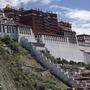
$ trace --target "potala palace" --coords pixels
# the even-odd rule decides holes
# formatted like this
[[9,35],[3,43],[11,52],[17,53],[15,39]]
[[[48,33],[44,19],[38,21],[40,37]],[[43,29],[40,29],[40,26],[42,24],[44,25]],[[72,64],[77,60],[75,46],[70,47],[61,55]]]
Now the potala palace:
[[90,63],[90,35],[83,34],[81,35],[76,35],[76,32],[74,31],[72,31],[72,25],[70,23],[62,21],[58,21],[57,16],[58,15],[50,12],[42,12],[44,11],[29,9],[31,10],[15,9],[11,8],[7,6],[7,7],[0,11],[0,37],[8,35],[16,40],[20,43],[25,40],[28,40],[28,42],[32,42],[35,47],[39,50],[43,50],[47,49],[55,58],[63,58],[69,61],[72,60],[77,62],[81,62]]

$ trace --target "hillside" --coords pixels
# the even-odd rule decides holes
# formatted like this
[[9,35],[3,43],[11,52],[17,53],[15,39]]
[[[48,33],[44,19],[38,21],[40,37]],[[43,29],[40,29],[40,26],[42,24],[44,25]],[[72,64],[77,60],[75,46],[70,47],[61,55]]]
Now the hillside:
[[0,90],[66,90],[67,87],[61,82],[59,81],[53,76],[44,68],[32,58],[30,54],[15,41],[10,39],[7,35],[6,37],[2,38],[0,38]]

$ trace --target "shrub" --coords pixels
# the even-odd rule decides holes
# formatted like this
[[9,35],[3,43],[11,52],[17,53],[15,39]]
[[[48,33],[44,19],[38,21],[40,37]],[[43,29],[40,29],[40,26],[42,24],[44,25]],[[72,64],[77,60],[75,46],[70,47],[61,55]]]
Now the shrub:
[[90,70],[90,64],[87,64],[86,67],[86,69]]

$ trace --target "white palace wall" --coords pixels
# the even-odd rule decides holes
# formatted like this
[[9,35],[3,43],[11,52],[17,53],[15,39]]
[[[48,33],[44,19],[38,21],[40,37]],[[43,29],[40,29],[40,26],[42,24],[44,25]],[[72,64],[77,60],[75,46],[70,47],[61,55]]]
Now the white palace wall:
[[62,42],[58,44],[46,42],[45,45],[46,47],[51,53],[53,55],[57,58],[59,57],[63,58],[67,60],[81,61],[83,61],[84,56],[83,58],[83,52],[80,51],[78,46],[76,45],[70,44],[72,45],[70,45],[66,43],[62,43]]
[[34,34],[32,31],[32,30],[33,29],[27,28],[18,27],[18,42],[21,42],[22,39],[24,41],[26,38],[28,41],[29,42],[36,42]]
[[72,60],[78,62],[85,62],[85,63],[89,62],[90,64],[90,53],[86,53],[87,51],[90,52],[90,47],[80,46],[77,44],[73,44],[68,42],[68,38],[63,38],[57,37],[56,41],[54,36],[54,39],[54,40],[50,38],[53,38],[53,37],[47,37],[44,35],[42,35],[42,40],[44,44],[45,42],[45,46],[50,52],[54,57],[59,58],[57,57],[63,58],[69,61]]
[[90,45],[88,46],[81,46],[80,44],[79,48],[82,52],[83,51],[84,58],[84,62],[88,64],[89,62],[90,64]]
[[31,28],[27,26],[23,26],[11,25],[0,24],[0,37],[2,37],[8,35],[12,38],[16,39],[16,41],[17,39],[20,44],[21,40],[28,40],[28,42],[36,42],[35,38],[34,33],[33,33]]

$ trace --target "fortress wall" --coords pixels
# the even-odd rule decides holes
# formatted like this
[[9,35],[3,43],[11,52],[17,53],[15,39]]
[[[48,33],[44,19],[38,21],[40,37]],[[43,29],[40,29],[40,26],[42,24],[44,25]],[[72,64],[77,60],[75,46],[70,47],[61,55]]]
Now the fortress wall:
[[80,46],[77,44],[73,44],[66,42],[61,42],[46,40],[42,41],[45,43],[45,47],[49,50],[52,55],[57,58],[60,57],[65,59],[69,61],[72,60],[77,62],[81,62],[90,63],[90,47],[88,46]]
[[18,27],[18,42],[20,42],[22,40],[27,39],[29,43],[30,42],[36,42],[34,35],[34,32],[33,34],[32,30],[31,28],[29,32],[31,33],[29,34],[24,34],[20,33],[20,29]]
[[51,54],[57,58],[60,57],[65,59],[69,61],[72,60],[77,62],[81,62],[84,61],[84,54],[81,50],[80,52],[79,46],[75,44],[71,44],[64,42],[57,43],[46,41],[45,44],[46,48],[50,51]]
[[90,64],[90,52],[88,53],[84,53],[84,58],[86,63],[89,64]]
[[79,49],[83,51],[84,57],[84,62],[88,64],[89,62],[90,64],[90,46],[79,46]]

